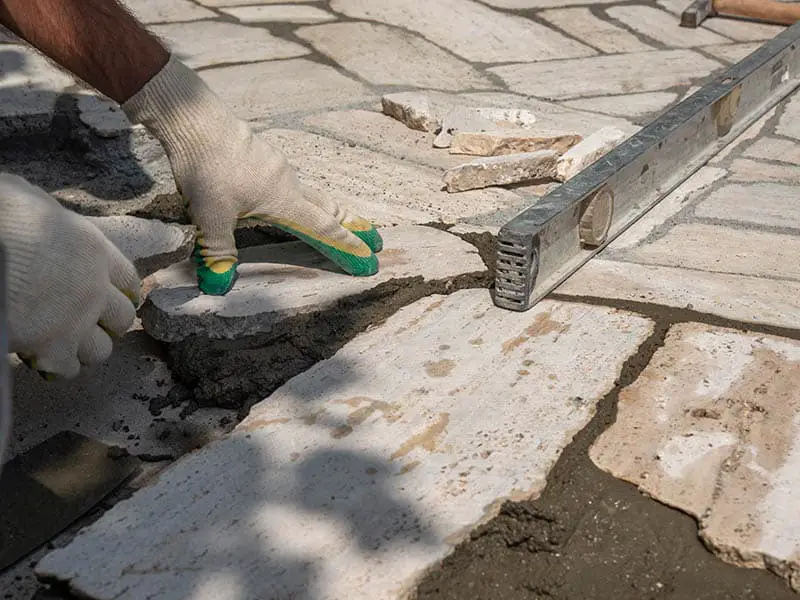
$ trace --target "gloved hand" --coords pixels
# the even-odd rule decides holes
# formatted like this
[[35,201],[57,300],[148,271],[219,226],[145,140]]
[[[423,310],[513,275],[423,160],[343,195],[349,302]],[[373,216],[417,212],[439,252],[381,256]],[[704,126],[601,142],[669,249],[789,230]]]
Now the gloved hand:
[[9,334],[9,350],[50,380],[53,376],[76,377],[82,365],[95,365],[107,360],[112,350],[112,341],[109,335],[120,336],[129,329],[135,318],[135,304],[139,303],[140,279],[134,266],[89,220],[64,208],[46,192],[15,175],[0,174],[0,242],[5,246]]
[[132,122],[141,124],[162,143],[169,159],[177,187],[187,205],[190,218],[198,230],[195,257],[199,287],[206,294],[225,295],[234,283],[238,255],[234,238],[234,230],[239,219],[256,219],[290,233],[309,244],[352,276],[369,276],[378,272],[378,260],[374,253],[382,249],[381,237],[372,225],[319,195],[301,187],[295,173],[283,154],[253,134],[248,124],[233,115],[196,73],[172,56],[166,66],[121,107]]

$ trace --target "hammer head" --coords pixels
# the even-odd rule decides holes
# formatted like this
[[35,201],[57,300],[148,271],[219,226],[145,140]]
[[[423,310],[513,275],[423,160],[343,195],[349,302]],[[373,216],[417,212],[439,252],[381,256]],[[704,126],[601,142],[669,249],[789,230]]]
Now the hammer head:
[[713,0],[696,0],[681,14],[681,27],[696,28],[708,17],[716,14],[713,7]]

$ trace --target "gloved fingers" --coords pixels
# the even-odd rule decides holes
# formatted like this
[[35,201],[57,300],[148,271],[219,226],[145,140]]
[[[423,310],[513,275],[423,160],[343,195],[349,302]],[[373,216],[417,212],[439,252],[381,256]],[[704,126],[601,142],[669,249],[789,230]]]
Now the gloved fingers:
[[80,363],[87,366],[93,366],[105,362],[111,355],[113,348],[113,344],[111,339],[107,333],[98,325],[82,340],[78,348],[77,356]]
[[113,286],[109,286],[107,292],[106,303],[98,321],[98,325],[111,336],[115,337],[119,337],[125,334],[132,325],[136,317],[136,310],[127,294]]
[[383,241],[379,233],[371,223],[362,217],[353,214],[346,208],[330,199],[329,196],[305,185],[301,185],[300,188],[305,199],[333,216],[343,227],[361,239],[373,252],[378,253],[383,249]]
[[[141,281],[138,273],[132,262],[107,238],[103,236],[106,246],[108,255],[109,275],[111,284],[125,296],[128,300],[128,304],[133,304],[135,314],[135,308],[139,306],[141,291]],[[130,326],[130,322],[125,329]]]

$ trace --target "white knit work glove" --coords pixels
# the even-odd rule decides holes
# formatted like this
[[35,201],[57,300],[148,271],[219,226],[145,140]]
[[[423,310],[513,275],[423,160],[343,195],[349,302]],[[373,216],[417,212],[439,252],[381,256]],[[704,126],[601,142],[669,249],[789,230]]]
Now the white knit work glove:
[[198,232],[194,255],[199,287],[206,294],[225,295],[234,284],[238,254],[233,233],[239,219],[255,219],[276,227],[303,240],[353,276],[369,276],[378,272],[378,260],[375,253],[382,249],[382,238],[371,224],[299,184],[296,174],[282,153],[254,134],[248,124],[234,115],[195,72],[171,55],[167,64],[121,107],[132,122],[141,124],[161,142],[169,159],[177,187],[186,204],[189,215]]
[[0,174],[0,242],[5,247],[9,334],[9,350],[49,380],[56,376],[72,378],[78,374],[82,365],[91,366],[104,362],[112,352],[112,341],[109,335],[120,336],[129,329],[135,318],[135,304],[139,301],[140,279],[132,263],[87,219],[64,208],[46,192],[15,175]]

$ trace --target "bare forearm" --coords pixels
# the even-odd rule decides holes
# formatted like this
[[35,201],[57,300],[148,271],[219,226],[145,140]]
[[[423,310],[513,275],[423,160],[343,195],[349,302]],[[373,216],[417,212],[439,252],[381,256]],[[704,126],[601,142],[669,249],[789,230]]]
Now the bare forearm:
[[127,10],[115,0],[0,0],[0,23],[29,43],[62,67],[96,89],[119,103],[123,103],[135,93],[167,63],[169,53],[157,38],[145,30]]

